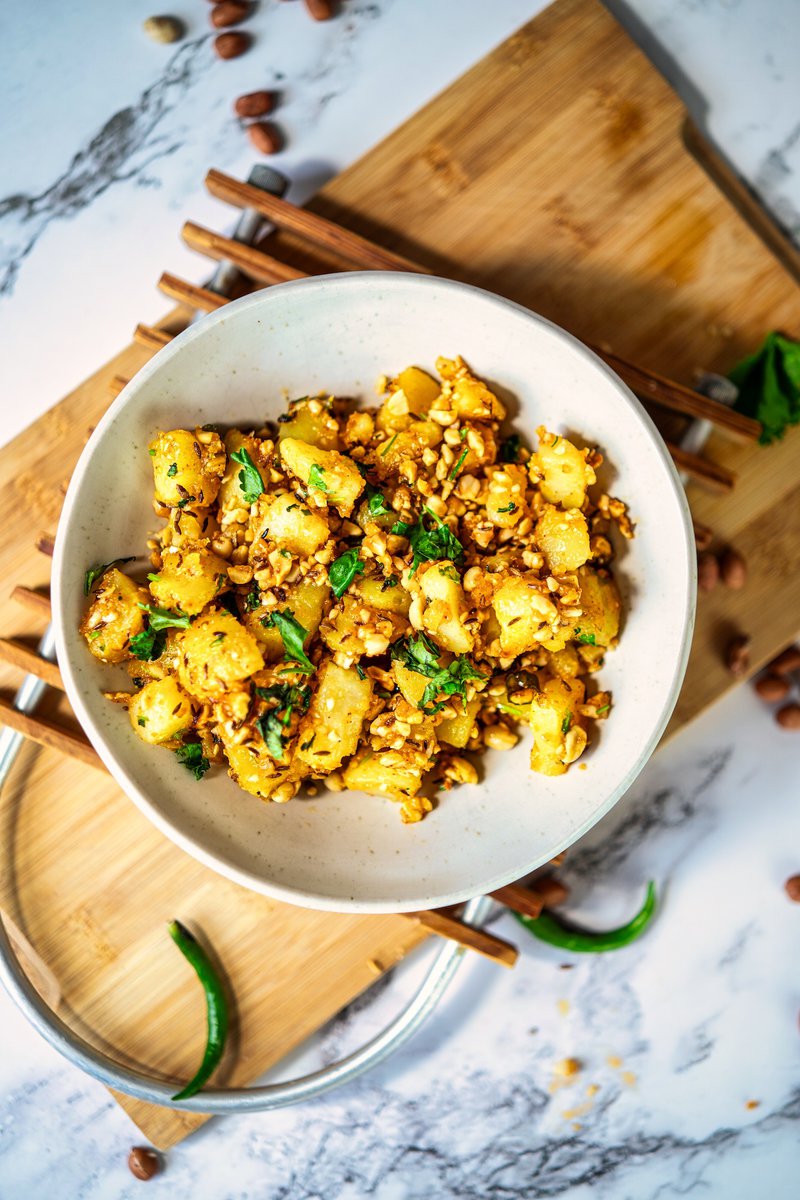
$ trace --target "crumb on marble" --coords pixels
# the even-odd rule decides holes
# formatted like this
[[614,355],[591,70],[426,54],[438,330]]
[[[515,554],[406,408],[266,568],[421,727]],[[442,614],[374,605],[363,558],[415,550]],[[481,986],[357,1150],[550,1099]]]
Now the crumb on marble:
[[608,1066],[613,1069],[619,1069],[622,1065],[623,1060],[619,1056],[613,1055],[608,1055],[606,1061]]
[[579,1073],[581,1069],[581,1065],[580,1061],[573,1057],[567,1057],[554,1064],[553,1070],[556,1075],[561,1077],[568,1078],[573,1077]]
[[746,1110],[751,1110],[755,1109],[759,1107],[761,1103],[759,1100],[750,1099],[746,1101],[745,1106]]
[[568,1000],[562,998],[557,1001],[557,1010],[561,1016],[567,1016],[570,1010],[570,1004]]
[[624,1085],[632,1087],[637,1083],[637,1078],[636,1074],[630,1071],[622,1071],[620,1078]]

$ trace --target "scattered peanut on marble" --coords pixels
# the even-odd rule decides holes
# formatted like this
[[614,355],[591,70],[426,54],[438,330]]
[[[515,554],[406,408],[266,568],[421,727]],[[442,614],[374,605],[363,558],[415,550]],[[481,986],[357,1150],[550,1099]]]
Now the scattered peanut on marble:
[[226,28],[241,23],[249,14],[249,4],[244,0],[219,0],[213,7],[210,13],[211,24],[216,28]]
[[135,1178],[141,1181],[149,1181],[161,1170],[161,1161],[157,1153],[149,1147],[135,1146],[131,1150],[128,1156],[128,1167]]
[[777,712],[775,718],[778,725],[787,730],[797,731],[800,730],[800,704],[792,702],[786,705]]
[[214,50],[221,59],[227,60],[239,57],[247,51],[252,43],[249,34],[237,30],[220,34],[214,40]]
[[280,134],[276,127],[271,122],[255,122],[247,126],[247,132],[252,144],[260,153],[268,155],[276,153],[281,149],[282,141]]
[[741,554],[732,547],[728,547],[722,554],[719,561],[720,572],[723,583],[728,587],[734,590],[739,590],[745,585],[747,577],[747,568],[745,560]]
[[185,33],[185,25],[181,20],[175,17],[166,15],[148,17],[143,24],[143,31],[153,40],[160,43],[172,43],[181,39]]
[[236,115],[242,118],[256,118],[267,114],[274,108],[274,97],[272,93],[265,90],[261,90],[239,96],[234,103],[234,110]]
[[759,679],[755,685],[755,690],[761,699],[768,703],[776,703],[785,699],[790,691],[790,684],[785,677],[770,673]]
[[748,635],[736,635],[729,641],[726,654],[726,662],[729,670],[735,677],[741,677],[745,675],[749,666],[750,658],[750,648],[751,640]]

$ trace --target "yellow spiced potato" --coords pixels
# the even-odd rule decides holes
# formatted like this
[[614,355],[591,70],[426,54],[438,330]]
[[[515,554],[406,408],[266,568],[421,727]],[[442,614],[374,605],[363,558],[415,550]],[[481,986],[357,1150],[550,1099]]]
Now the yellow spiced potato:
[[150,445],[155,511],[164,523],[148,542],[149,563],[125,571],[126,559],[89,568],[81,633],[96,660],[124,666],[132,691],[106,694],[126,708],[132,736],[175,757],[197,780],[225,768],[237,787],[259,800],[285,804],[303,789],[353,790],[396,803],[402,822],[415,824],[435,809],[436,795],[478,782],[481,752],[511,749],[529,726],[531,770],[549,776],[560,776],[581,756],[600,720],[613,719],[612,696],[596,684],[607,653],[616,646],[624,613],[613,567],[615,538],[634,535],[624,502],[599,491],[595,474],[603,459],[594,447],[539,427],[533,452],[522,434],[502,428],[507,408],[459,356],[437,359],[436,374],[415,363],[379,382],[379,401],[371,408],[325,394],[291,400],[282,415],[257,430],[202,428],[155,431]]

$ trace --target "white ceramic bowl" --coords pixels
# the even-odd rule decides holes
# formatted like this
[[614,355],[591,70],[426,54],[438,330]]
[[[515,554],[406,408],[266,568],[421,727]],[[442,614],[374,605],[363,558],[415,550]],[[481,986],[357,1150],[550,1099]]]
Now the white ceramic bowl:
[[[371,272],[336,275],[285,284],[243,298],[195,324],[154,357],[116,399],[88,442],[70,483],[58,532],[53,578],[58,657],[70,701],[90,739],[122,789],[169,838],[211,867],[247,887],[303,906],[362,912],[404,911],[451,904],[515,880],[558,853],[589,829],[626,791],[652,752],[674,707],[687,659],[695,602],[694,543],[684,492],[658,433],[632,394],[598,358],[563,330],[513,303],[471,287],[430,277]],[[637,525],[635,540],[622,548],[617,573],[626,609],[623,637],[598,678],[614,692],[614,710],[582,762],[558,779],[535,775],[528,769],[529,733],[512,752],[487,754],[481,784],[442,793],[438,806],[421,824],[402,825],[396,805],[385,799],[343,792],[271,806],[243,792],[218,768],[197,784],[171,753],[144,746],[131,731],[125,712],[102,697],[116,675],[90,657],[76,629],[85,603],[81,585],[88,565],[141,552],[155,521],[151,510],[152,474],[146,445],[156,430],[218,422],[253,427],[283,411],[285,398],[324,390],[373,402],[375,380],[413,363],[432,370],[436,356],[460,354],[516,408],[516,427],[530,439],[539,423],[600,446],[609,464],[603,483],[628,502]]]

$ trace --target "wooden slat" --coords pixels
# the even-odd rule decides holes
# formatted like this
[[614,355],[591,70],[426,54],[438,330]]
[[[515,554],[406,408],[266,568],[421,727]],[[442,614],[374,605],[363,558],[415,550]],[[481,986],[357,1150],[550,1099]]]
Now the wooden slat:
[[84,736],[65,729],[55,723],[40,717],[32,717],[17,710],[7,701],[0,697],[0,723],[20,733],[27,738],[45,747],[56,750],[83,763],[105,771],[105,766],[93,748]]
[[158,282],[159,289],[165,294],[180,303],[204,312],[211,312],[228,302],[227,298],[201,286],[193,284],[167,272],[163,272]]
[[539,918],[543,908],[553,906],[563,902],[568,897],[568,890],[565,885],[551,877],[544,877],[533,881],[527,885],[516,883],[497,889],[491,893],[492,898],[513,910],[533,918]]
[[114,375],[109,384],[109,391],[113,397],[117,397],[130,380],[124,376]]
[[426,268],[306,209],[299,208],[287,201],[212,169],[206,176],[206,186],[214,197],[243,208],[253,208],[278,227],[291,231],[319,246],[323,246],[366,269],[384,269],[420,273],[429,273]]
[[734,440],[757,442],[763,430],[760,423],[658,373],[630,362],[615,354],[593,347],[595,351],[619,376],[640,397],[675,412],[698,419],[707,419]]
[[41,679],[50,686],[63,691],[63,681],[57,664],[41,657],[36,651],[17,639],[8,639],[0,638],[0,659],[16,667]]
[[509,967],[514,965],[518,957],[518,950],[512,944],[481,929],[474,928],[443,912],[435,910],[422,910],[412,913],[404,914],[408,919],[441,936],[459,943],[490,959]]
[[730,492],[736,481],[736,474],[727,468],[684,450],[680,447],[670,442],[666,442],[666,446],[676,466],[696,481],[702,484],[711,490],[722,493]]
[[134,330],[134,340],[140,345],[154,351],[161,349],[171,341],[175,335],[164,330],[151,326],[139,323]]
[[217,261],[226,260],[231,262],[252,279],[269,284],[304,278],[306,274],[261,251],[214,232],[192,222],[186,222],[181,232],[186,243],[193,249]]
[[19,604],[38,616],[51,617],[51,602],[49,597],[43,593],[17,584],[11,593],[10,599]]

